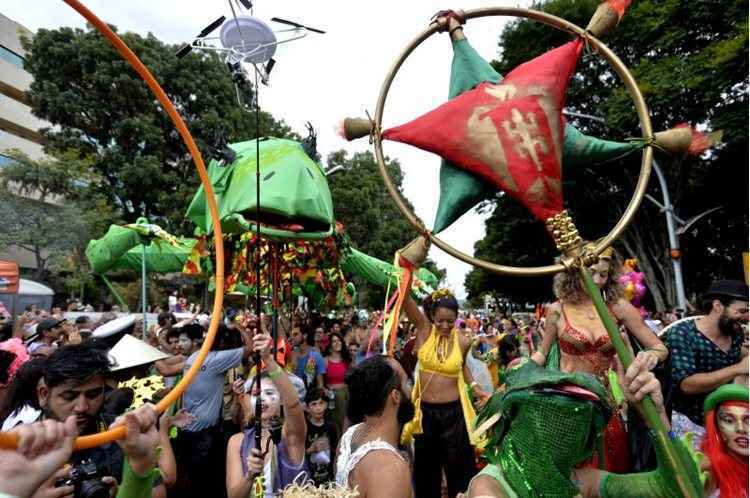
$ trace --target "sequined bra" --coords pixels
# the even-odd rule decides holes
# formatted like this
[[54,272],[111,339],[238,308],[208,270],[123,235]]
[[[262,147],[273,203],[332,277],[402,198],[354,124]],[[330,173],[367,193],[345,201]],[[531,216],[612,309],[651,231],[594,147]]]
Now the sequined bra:
[[564,309],[564,305],[561,304],[562,315],[564,320],[564,330],[558,336],[560,349],[564,353],[572,356],[576,356],[591,365],[597,375],[602,375],[610,367],[612,359],[615,354],[615,350],[607,333],[591,341],[588,335],[572,326],[569,321]]

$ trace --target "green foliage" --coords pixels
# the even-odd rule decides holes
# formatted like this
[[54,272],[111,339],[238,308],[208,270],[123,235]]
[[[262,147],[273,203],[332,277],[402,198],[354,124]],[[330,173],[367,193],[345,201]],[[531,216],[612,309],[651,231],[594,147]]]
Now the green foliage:
[[[747,3],[737,0],[641,0],[633,3],[616,29],[603,40],[631,70],[647,102],[655,130],[666,129],[684,121],[712,130],[724,130],[723,144],[699,158],[679,158],[655,155],[666,174],[671,196],[679,216],[685,220],[717,205],[723,209],[698,222],[681,240],[686,288],[689,295],[701,294],[715,277],[742,278],[741,251],[747,250],[748,136],[748,34]],[[640,156],[576,171],[564,171],[566,205],[585,238],[593,239],[605,234],[620,216],[632,195],[640,164]],[[607,126],[588,120],[570,119],[584,133],[620,141],[641,134],[635,109],[619,78],[597,54],[588,52],[583,55],[568,91],[566,106],[571,111],[605,117]],[[517,264],[550,264],[556,254],[541,226],[506,197],[500,197],[487,224],[487,237],[476,245],[476,255]],[[676,305],[664,214],[644,200],[634,221],[618,245],[629,256],[637,256],[657,308]],[[501,57],[492,63],[503,75],[521,63],[569,40],[571,36],[535,22],[517,21],[507,26],[500,36]],[[465,280],[470,297],[489,291],[536,302],[548,298],[551,285],[549,278],[526,284],[509,279],[494,278],[474,269]],[[600,0],[550,0],[534,7],[559,16],[584,27]],[[653,178],[647,192],[661,201],[658,183]]]
[[[385,261],[391,262],[396,251],[415,238],[417,234],[392,201],[381,178],[375,158],[371,152],[357,152],[350,157],[344,150],[330,153],[327,160],[328,170],[341,165],[344,169],[328,177],[329,184],[334,204],[335,219],[344,225],[347,233],[357,249],[369,255]],[[357,278],[355,282],[358,291],[361,307],[382,308],[384,304],[384,290],[376,288]],[[386,164],[395,185],[400,191],[403,177],[399,163],[393,160],[386,159]],[[428,260],[423,265],[441,279],[445,277],[445,271],[437,268],[434,262]]]
[[5,221],[5,229],[0,234],[0,250],[10,246],[18,246],[31,252],[35,256],[37,268],[33,278],[49,281],[54,286],[66,285],[78,289],[91,278],[86,276],[89,272],[83,256],[83,249],[90,238],[94,237],[114,219],[114,213],[104,197],[96,192],[100,189],[100,180],[89,171],[89,159],[78,159],[78,153],[68,151],[58,156],[34,160],[19,151],[12,150],[5,153],[15,160],[0,171],[0,215]]
[[[189,232],[189,225],[183,217],[184,210],[199,183],[192,161],[182,140],[167,115],[137,74],[96,30],[90,27],[86,30],[66,28],[38,31],[33,40],[24,42],[27,53],[26,68],[34,78],[28,94],[35,115],[55,125],[44,132],[48,139],[47,152],[75,149],[91,160],[91,170],[103,178],[102,189],[110,203],[120,209],[125,222],[133,222],[138,216],[146,216],[172,233]],[[127,32],[121,37],[147,66],[176,106],[194,137],[205,158],[217,132],[223,131],[229,143],[256,137],[255,115],[239,109],[236,100],[235,89],[225,66],[215,56],[200,52],[178,59],[174,56],[177,47],[164,44],[151,35],[144,37]],[[291,135],[289,128],[266,113],[261,113],[260,134],[282,137]]]

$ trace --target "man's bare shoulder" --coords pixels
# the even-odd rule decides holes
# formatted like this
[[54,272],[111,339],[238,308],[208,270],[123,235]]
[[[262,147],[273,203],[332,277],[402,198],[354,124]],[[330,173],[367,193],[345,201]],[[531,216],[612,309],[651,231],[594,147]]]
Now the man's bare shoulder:
[[368,452],[357,465],[350,477],[350,483],[357,486],[362,496],[366,498],[391,497],[401,497],[408,498],[412,496],[411,475],[408,463],[402,458],[390,450],[376,449]]

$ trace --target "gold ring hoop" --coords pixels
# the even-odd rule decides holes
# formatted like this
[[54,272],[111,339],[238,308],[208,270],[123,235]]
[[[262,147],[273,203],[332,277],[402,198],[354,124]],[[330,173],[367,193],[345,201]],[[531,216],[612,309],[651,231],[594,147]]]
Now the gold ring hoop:
[[[621,235],[632,220],[644,196],[650,176],[653,151],[650,141],[653,135],[652,126],[646,104],[633,76],[621,60],[603,43],[580,27],[561,18],[542,12],[528,9],[509,7],[489,7],[464,11],[466,20],[485,17],[508,16],[530,19],[585,38],[590,46],[594,48],[610,65],[622,80],[635,105],[641,127],[642,135],[647,141],[642,153],[642,161],[637,184],[632,198],[626,209],[617,223],[608,234],[597,242],[592,250],[594,256],[598,255]],[[563,271],[566,267],[561,263],[535,267],[519,267],[500,265],[470,256],[452,246],[435,235],[422,224],[407,205],[393,183],[385,165],[381,134],[384,109],[390,87],[399,69],[413,51],[421,44],[440,29],[440,25],[432,24],[413,39],[401,53],[396,61],[391,67],[382,85],[375,112],[372,137],[379,170],[391,197],[401,212],[418,231],[425,234],[437,246],[449,254],[469,264],[497,274],[528,277],[550,275]]]
[[[147,68],[120,38],[102,21],[92,12],[77,0],[63,0],[99,30],[112,44],[120,54],[140,76],[160,102],[161,106],[168,114],[180,134],[192,157],[204,188],[208,207],[212,222],[216,254],[215,267],[215,277],[216,287],[210,324],[207,335],[197,357],[182,379],[155,407],[157,412],[161,413],[176,401],[185,391],[199,371],[214,341],[222,313],[224,285],[224,260],[223,239],[215,195],[200,152],[184,122],[167,95]],[[79,450],[102,445],[125,437],[126,429],[123,425],[116,428],[90,435],[78,437],[75,442],[75,449]],[[15,448],[17,444],[17,434],[0,431],[0,448]]]

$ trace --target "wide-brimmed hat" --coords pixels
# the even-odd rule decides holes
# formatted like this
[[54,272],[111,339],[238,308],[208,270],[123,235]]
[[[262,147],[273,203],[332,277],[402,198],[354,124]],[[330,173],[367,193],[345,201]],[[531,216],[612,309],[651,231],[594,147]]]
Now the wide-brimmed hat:
[[167,358],[170,356],[156,348],[126,333],[109,352],[109,356],[113,362],[110,371],[116,371],[125,369],[150,363]]

